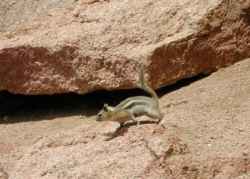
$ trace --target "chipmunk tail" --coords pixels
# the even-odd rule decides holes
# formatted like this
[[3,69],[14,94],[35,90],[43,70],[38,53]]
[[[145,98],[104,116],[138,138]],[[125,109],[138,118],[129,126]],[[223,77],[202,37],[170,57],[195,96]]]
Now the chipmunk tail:
[[145,78],[144,65],[142,64],[140,65],[139,74],[139,81],[137,83],[137,87],[143,90],[149,94],[157,101],[158,101],[158,96],[152,87],[149,86]]

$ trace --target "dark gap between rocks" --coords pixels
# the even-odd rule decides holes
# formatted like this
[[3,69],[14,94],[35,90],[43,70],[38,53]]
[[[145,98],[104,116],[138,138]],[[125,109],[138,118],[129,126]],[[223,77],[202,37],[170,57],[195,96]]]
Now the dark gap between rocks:
[[[37,121],[50,118],[70,116],[77,115],[83,115],[89,117],[96,114],[102,107],[104,103],[111,105],[115,105],[124,99],[131,96],[144,95],[149,95],[142,90],[138,89],[133,89],[131,90],[103,91],[99,91],[84,95],[80,95],[72,93],[56,95],[41,95],[33,96],[17,95],[11,94],[5,91],[0,92],[0,124],[7,123],[23,122],[32,120],[36,119]],[[205,75],[198,75],[191,78],[181,80],[171,85],[162,88],[156,91],[160,97],[168,93],[172,92],[190,84],[207,76]],[[18,117],[20,116],[21,120],[19,122]],[[11,120],[13,116],[15,120]]]

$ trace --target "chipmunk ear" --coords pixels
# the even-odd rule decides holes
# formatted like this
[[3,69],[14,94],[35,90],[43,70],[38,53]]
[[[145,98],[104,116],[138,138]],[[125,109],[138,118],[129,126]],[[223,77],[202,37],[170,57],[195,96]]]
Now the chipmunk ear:
[[114,111],[114,107],[107,105],[109,104],[104,104],[103,109],[105,112],[109,112]]
[[108,104],[105,103],[103,107],[104,110],[107,111],[108,111]]

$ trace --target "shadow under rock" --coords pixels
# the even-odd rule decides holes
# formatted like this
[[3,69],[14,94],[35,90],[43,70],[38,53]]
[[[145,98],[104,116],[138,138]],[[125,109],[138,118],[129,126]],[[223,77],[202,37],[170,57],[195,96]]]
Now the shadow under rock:
[[30,121],[37,121],[47,119],[45,120],[53,119],[57,117],[63,117],[77,115],[83,115],[87,117],[96,114],[98,110],[102,106],[102,102],[99,100],[100,98],[104,99],[109,96],[102,93],[99,93],[83,95],[79,95],[71,93],[67,94],[55,95],[28,96],[22,95],[14,95],[7,92],[0,92],[0,123],[10,123]]

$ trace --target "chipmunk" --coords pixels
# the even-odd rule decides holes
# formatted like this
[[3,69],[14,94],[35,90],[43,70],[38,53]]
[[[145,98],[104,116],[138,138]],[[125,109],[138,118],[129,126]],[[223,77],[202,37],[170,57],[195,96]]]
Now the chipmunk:
[[122,125],[126,122],[130,120],[136,121],[138,126],[141,123],[135,119],[135,117],[145,115],[152,118],[156,118],[159,120],[156,122],[161,122],[159,121],[163,118],[163,114],[160,112],[159,105],[159,100],[157,95],[154,90],[150,87],[148,85],[145,81],[144,74],[143,66],[141,66],[139,77],[139,83],[137,84],[138,88],[142,89],[151,95],[151,97],[144,96],[140,96],[130,97],[124,100],[116,106],[115,107],[104,104],[104,106],[102,110],[97,114],[97,116],[96,120],[99,121],[116,121],[120,123]]

